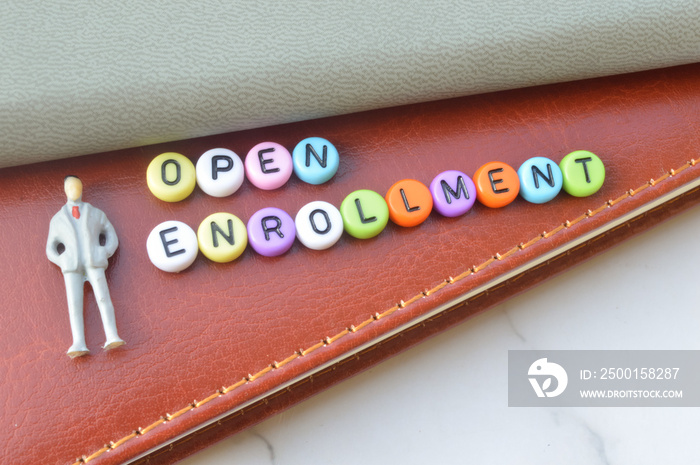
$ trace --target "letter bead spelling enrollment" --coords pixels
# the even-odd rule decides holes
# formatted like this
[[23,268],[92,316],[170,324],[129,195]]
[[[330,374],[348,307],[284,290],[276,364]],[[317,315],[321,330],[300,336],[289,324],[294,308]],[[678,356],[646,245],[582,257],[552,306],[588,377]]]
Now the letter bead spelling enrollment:
[[[517,170],[503,162],[493,161],[479,167],[471,177],[459,170],[449,170],[437,174],[428,186],[415,179],[404,179],[393,182],[384,196],[369,189],[358,189],[347,195],[338,208],[324,200],[316,200],[301,207],[294,218],[281,209],[268,207],[255,212],[246,223],[232,213],[220,212],[207,216],[195,232],[189,225],[178,221],[166,221],[154,227],[147,240],[147,253],[153,264],[165,272],[181,272],[192,264],[200,251],[210,260],[222,263],[230,262],[241,256],[249,244],[257,254],[273,257],[285,254],[297,239],[308,249],[325,250],[336,244],[344,232],[357,239],[366,240],[378,236],[390,221],[401,227],[416,227],[425,221],[433,210],[446,217],[458,217],[471,210],[476,201],[490,208],[502,208],[512,203],[519,195],[529,203],[542,204],[552,200],[563,190],[574,197],[585,197],[595,194],[605,181],[605,167],[600,158],[591,152],[579,150],[568,154],[558,164],[546,157],[535,157],[525,160]],[[272,142],[262,142],[251,148],[243,162],[235,152],[225,148],[214,148],[203,153],[195,164],[182,154],[171,152],[161,154],[154,158],[147,168],[147,184],[154,196],[166,202],[179,202],[188,197],[196,186],[212,197],[227,197],[239,191],[245,179],[261,190],[273,190],[283,187],[294,173],[301,181],[316,185],[326,183],[334,177],[340,166],[339,152],[331,142],[319,137],[310,137],[299,142],[291,153],[282,145]]]

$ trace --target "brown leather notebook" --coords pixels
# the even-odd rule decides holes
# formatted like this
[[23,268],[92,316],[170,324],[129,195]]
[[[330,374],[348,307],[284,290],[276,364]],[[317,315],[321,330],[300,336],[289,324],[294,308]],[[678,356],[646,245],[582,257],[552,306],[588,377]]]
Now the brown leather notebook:
[[[2,462],[64,464],[170,463],[233,432],[240,430],[485,309],[699,202],[700,64],[675,68],[434,102],[259,129],[0,170],[0,222],[3,226],[0,330],[2,334]],[[169,219],[184,222],[196,230],[203,219],[214,212],[229,212],[246,221],[258,210],[272,205],[294,215],[304,204],[320,199],[338,206],[353,190],[370,189],[383,196],[395,181],[413,178],[427,185],[441,171],[457,169],[471,176],[482,164],[498,160],[516,168],[531,157],[542,156],[557,162],[575,149],[595,152],[605,164],[606,178],[601,190],[588,197],[575,197],[563,192],[546,204],[532,204],[519,197],[505,208],[492,209],[478,203],[465,215],[449,219],[433,212],[423,224],[408,229],[391,223],[375,238],[363,240],[344,234],[336,245],[324,251],[307,249],[297,240],[287,253],[270,259],[249,248],[233,263],[217,264],[201,255],[182,273],[165,273],[149,262],[145,241],[154,226]],[[231,197],[214,198],[197,189],[183,202],[166,203],[153,196],[146,185],[146,168],[153,158],[163,152],[180,152],[194,161],[209,148],[225,147],[243,156],[258,142],[274,141],[290,149],[309,135],[327,138],[340,150],[339,172],[326,184],[310,185],[293,176],[283,187],[267,192],[247,182]],[[120,335],[127,345],[106,352],[99,349],[105,337],[93,291],[86,286],[84,317],[89,355],[72,359],[65,354],[72,341],[62,272],[45,257],[50,218],[64,205],[63,178],[70,173],[81,177],[85,187],[84,200],[106,212],[120,239],[106,273]]]

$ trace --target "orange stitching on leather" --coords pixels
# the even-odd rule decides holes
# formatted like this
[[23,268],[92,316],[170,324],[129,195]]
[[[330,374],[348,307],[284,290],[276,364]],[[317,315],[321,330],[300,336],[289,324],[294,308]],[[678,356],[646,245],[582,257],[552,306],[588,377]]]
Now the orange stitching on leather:
[[[481,264],[472,267],[454,278],[450,277],[431,289],[423,291],[407,300],[371,317],[359,324],[351,326],[333,336],[326,338],[306,349],[301,349],[281,362],[276,362],[228,387],[220,390],[199,402],[194,402],[173,414],[160,419],[145,428],[136,431],[100,449],[89,456],[84,456],[76,460],[73,465],[79,465],[88,462],[138,436],[142,436],[158,426],[168,422],[218,397],[225,395],[243,385],[252,382],[268,373],[274,369],[278,369],[296,359],[328,345],[349,334],[357,332],[375,321],[386,317],[428,295],[434,294],[448,285],[459,281],[488,267],[496,261],[501,261],[518,251],[524,250],[540,240],[545,239],[584,220],[593,216],[627,198],[647,188],[656,186],[663,181],[697,164],[696,159],[692,159],[676,170],[671,170],[655,180],[648,181],[637,189],[631,189],[621,196],[614,200],[609,200],[600,207],[594,210],[590,210],[572,221],[566,221],[548,233],[544,232],[525,243],[520,244],[503,254],[496,254]],[[432,321],[489,293],[482,292],[453,307],[425,321]],[[361,355],[399,336],[398,334],[359,353]],[[561,257],[555,257],[527,271],[531,272],[554,261]],[[248,408],[239,410],[241,415],[264,403],[260,401]],[[625,226],[630,222],[625,222],[600,236],[606,235]],[[682,195],[684,196],[697,192],[700,188],[696,188]],[[669,204],[679,199],[680,195],[665,204]],[[306,383],[308,379],[300,381],[297,385]],[[633,220],[639,219],[649,213],[648,212]]]
[[196,400],[194,403],[195,408],[198,408],[203,405],[220,396],[222,394],[221,393],[218,389],[215,393],[204,399],[198,402]]

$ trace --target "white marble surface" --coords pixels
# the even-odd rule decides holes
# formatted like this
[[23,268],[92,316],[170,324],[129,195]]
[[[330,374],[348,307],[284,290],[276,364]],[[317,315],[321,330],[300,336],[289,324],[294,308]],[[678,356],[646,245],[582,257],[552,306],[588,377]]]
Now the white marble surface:
[[670,463],[677,464],[700,464],[700,408],[510,408],[507,404],[507,349],[700,349],[700,210],[699,206],[548,282],[347,381],[247,431],[227,439],[181,462],[185,465],[274,464],[421,464],[428,463],[587,464],[633,465]]

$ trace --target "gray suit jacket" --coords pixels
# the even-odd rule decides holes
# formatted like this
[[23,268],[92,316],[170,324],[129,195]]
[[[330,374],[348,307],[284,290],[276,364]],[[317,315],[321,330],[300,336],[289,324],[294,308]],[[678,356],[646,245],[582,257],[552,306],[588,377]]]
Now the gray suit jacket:
[[[72,206],[66,204],[55,214],[50,223],[46,252],[48,259],[60,267],[63,273],[74,272],[87,268],[107,268],[109,259],[118,247],[118,240],[115,230],[103,212],[87,203],[83,202],[80,205],[81,222],[76,222],[72,216]],[[100,246],[100,235],[104,235],[105,245]],[[59,244],[64,245],[65,249],[59,254]],[[81,242],[83,246],[82,254],[79,248]]]

